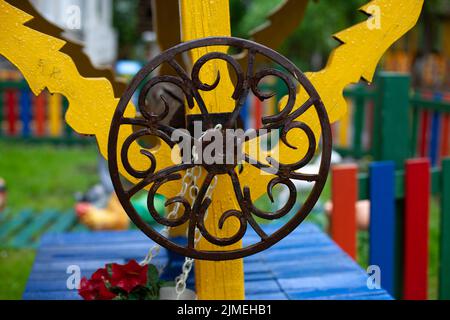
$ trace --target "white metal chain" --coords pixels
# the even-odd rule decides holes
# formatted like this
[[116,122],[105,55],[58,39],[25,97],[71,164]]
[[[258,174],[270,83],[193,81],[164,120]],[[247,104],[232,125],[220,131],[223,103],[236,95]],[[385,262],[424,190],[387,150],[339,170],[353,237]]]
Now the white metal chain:
[[[202,166],[197,166],[186,170],[186,173],[183,178],[181,184],[181,189],[178,196],[184,197],[189,190],[188,194],[193,204],[199,192],[199,188],[197,182],[202,174]],[[182,273],[175,278],[176,285],[175,286],[175,290],[177,294],[177,300],[179,299],[186,289],[186,282],[194,263],[194,259],[192,258],[186,257],[182,267]],[[158,255],[161,249],[160,244],[156,244],[150,248],[144,260],[139,263],[142,265],[146,265],[150,263],[154,257]],[[181,203],[177,202],[167,216],[167,219],[173,219],[177,217]],[[213,191],[217,184],[218,179],[216,175],[208,188],[205,197],[211,197]],[[194,238],[194,249],[202,237],[201,232],[196,227]],[[169,235],[170,226],[166,226],[160,232],[161,236],[168,237]],[[198,161],[198,152],[195,144],[192,149],[192,153],[194,162]],[[222,130],[222,125],[219,124],[213,129],[218,130]],[[203,132],[199,139],[200,142],[207,133]],[[207,209],[204,219],[206,220],[208,215],[208,211]]]
[[[188,257],[186,257],[182,267],[182,272],[175,280],[176,284],[175,286],[175,290],[177,294],[177,299],[178,301],[186,289],[186,282],[193,265],[195,259]],[[202,175],[202,169],[199,165],[198,170],[198,175],[193,174],[191,187],[190,192],[190,196],[193,203],[196,199],[199,190],[197,184],[197,179]],[[205,197],[210,197],[213,191],[217,184],[218,179],[217,176],[214,176],[213,180],[209,186],[205,195]],[[200,231],[196,227],[194,238],[194,249],[202,237]],[[195,145],[192,150],[193,157],[194,161],[198,161],[198,154]],[[222,125],[218,124],[214,129],[217,130],[222,130]],[[200,142],[203,139],[207,132],[204,132],[199,139]],[[208,214],[208,210],[206,210],[204,219],[206,222]]]
[[[185,196],[189,186],[191,177],[193,172],[193,168],[189,168],[191,169],[186,170],[186,174],[183,177],[181,184],[181,189],[178,195],[183,197]],[[146,265],[150,263],[154,257],[158,255],[162,247],[158,244],[154,244],[149,250],[144,260],[139,263],[142,265]],[[178,212],[181,205],[178,201],[167,215],[167,219],[173,219],[177,218]],[[160,232],[161,236],[168,237],[170,228],[169,226],[165,226]]]
[[[176,284],[175,288],[177,295],[177,301],[184,292],[186,288],[186,282],[193,265],[195,259],[188,257],[186,257],[182,267],[182,272],[175,280]],[[210,186],[209,186],[205,196],[210,198],[214,189],[217,184],[217,176],[215,176]],[[194,249],[202,237],[201,232],[196,227],[195,231],[194,244]],[[205,214],[204,220],[206,220],[208,215],[208,209]],[[191,196],[191,198],[194,202],[195,198]],[[201,174],[201,169],[200,172]]]

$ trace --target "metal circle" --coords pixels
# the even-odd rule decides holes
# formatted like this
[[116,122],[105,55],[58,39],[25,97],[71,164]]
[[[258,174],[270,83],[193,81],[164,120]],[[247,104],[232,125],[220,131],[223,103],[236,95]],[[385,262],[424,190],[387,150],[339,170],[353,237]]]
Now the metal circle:
[[[287,59],[271,49],[251,41],[230,37],[210,37],[196,40],[180,44],[162,53],[147,64],[135,77],[121,98],[112,120],[108,145],[108,154],[110,174],[117,195],[128,216],[146,235],[159,244],[182,255],[197,259],[210,260],[229,260],[241,258],[264,250],[276,243],[293,231],[307,216],[319,198],[326,181],[330,165],[332,140],[329,120],[323,103],[313,85],[299,69]],[[166,134],[173,128],[161,126],[159,122],[163,116],[143,112],[144,119],[125,119],[124,113],[133,95],[144,81],[144,89],[150,90],[154,84],[166,81],[180,87],[189,106],[202,101],[199,91],[213,91],[218,82],[211,84],[204,84],[199,79],[199,73],[202,66],[212,59],[221,59],[227,62],[236,73],[235,90],[231,95],[236,102],[236,108],[240,108],[242,97],[251,91],[262,100],[268,97],[258,89],[259,81],[267,76],[275,76],[284,81],[288,89],[288,99],[285,108],[277,114],[262,119],[265,128],[281,131],[281,138],[285,144],[289,146],[286,136],[289,131],[296,128],[302,130],[308,138],[308,151],[303,159],[293,164],[278,163],[280,170],[270,182],[268,189],[279,183],[288,187],[290,193],[288,201],[284,207],[273,213],[265,213],[254,206],[250,198],[251,186],[241,186],[237,175],[234,170],[227,171],[233,183],[236,198],[240,206],[240,210],[226,211],[221,218],[222,222],[232,216],[240,220],[240,229],[234,238],[223,239],[217,238],[207,232],[201,219],[211,201],[205,194],[204,185],[200,189],[201,199],[191,204],[180,197],[171,199],[172,203],[179,203],[185,211],[182,217],[177,220],[168,220],[162,217],[156,217],[160,224],[171,227],[189,222],[188,246],[182,246],[171,241],[145,222],[137,213],[130,200],[130,190],[126,190],[120,179],[118,164],[118,140],[119,130],[122,125],[137,125],[145,128],[133,133],[123,144],[119,153],[122,157],[122,163],[129,174],[140,180],[142,186],[151,185],[148,195],[150,203],[158,188],[168,181],[181,180],[181,175],[186,169],[195,168],[194,164],[182,164],[155,172],[156,158],[147,150],[140,149],[142,153],[149,158],[151,165],[147,171],[137,171],[132,168],[127,157],[128,148],[137,138],[147,135],[157,136],[170,145],[174,146]],[[287,215],[286,210],[297,201],[291,198],[294,186],[291,179],[316,181],[308,197],[296,214],[273,234],[267,236],[254,219],[254,215],[270,221]],[[194,64],[191,76],[175,61],[176,57],[193,49],[212,46],[226,46],[245,51],[248,55],[248,66],[246,74],[233,57],[227,54],[215,52],[204,55]],[[314,108],[320,123],[322,134],[322,155],[318,175],[302,175],[294,172],[309,163],[317,147],[317,142],[309,125],[295,120],[309,108]],[[227,246],[240,240],[246,232],[248,223],[260,237],[261,241],[242,248],[233,250],[205,251],[197,250],[193,244],[196,227],[200,230],[204,238],[210,242],[222,246]],[[164,63],[169,63],[178,72],[178,77],[161,75],[147,81],[149,74]],[[266,68],[258,72],[254,72],[254,58],[258,55],[264,56],[283,69]],[[295,108],[297,89],[300,85],[310,97],[302,106]],[[203,184],[210,183],[215,180],[214,166],[209,165],[208,174]],[[208,110],[200,106],[200,110],[206,117]],[[214,124],[208,114],[212,129]],[[228,116],[233,119],[234,112]],[[266,169],[259,166],[260,171]],[[149,212],[153,213],[150,205]],[[294,79],[298,84],[293,84]]]

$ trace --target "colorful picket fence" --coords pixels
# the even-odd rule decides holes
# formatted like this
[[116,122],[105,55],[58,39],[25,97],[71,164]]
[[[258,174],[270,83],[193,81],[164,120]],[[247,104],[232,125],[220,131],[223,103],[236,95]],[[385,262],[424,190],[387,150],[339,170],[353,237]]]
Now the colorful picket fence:
[[0,248],[37,248],[41,236],[45,233],[57,233],[81,231],[87,231],[88,228],[79,222],[74,211],[70,210],[63,212],[55,210],[45,210],[41,212],[37,212],[34,210],[28,209],[18,212],[13,212],[7,209],[4,211],[0,212]]
[[[36,98],[25,81],[20,81],[0,81],[0,136],[2,139],[23,140],[33,142],[89,143],[90,140],[76,134],[64,121],[64,115],[68,105],[67,100],[59,94],[51,94],[44,92]],[[245,129],[254,128],[258,129],[262,126],[261,121],[262,116],[276,113],[279,99],[285,94],[286,90],[281,82],[272,81],[261,85],[263,91],[275,91],[278,95],[264,101],[261,101],[253,95],[249,95],[241,113],[242,122]]]
[[357,243],[356,210],[356,200],[370,200],[369,255],[369,265],[378,265],[381,271],[381,286],[396,298],[411,299],[426,299],[428,290],[430,197],[440,196],[440,218],[439,299],[450,299],[450,157],[442,160],[442,168],[432,167],[429,158],[419,158],[406,161],[402,170],[396,170],[396,163],[392,161],[372,162],[367,173],[359,174],[356,165],[337,165],[332,170],[332,196],[333,208],[331,218],[331,234],[334,240],[351,256],[355,259]]
[[[397,165],[403,158],[414,157],[429,157],[433,166],[438,165],[443,158],[450,156],[450,93],[435,92],[426,90],[412,92],[409,75],[383,72],[379,74],[373,86],[357,85],[346,91],[345,95],[349,105],[349,111],[342,121],[333,127],[335,148],[345,156],[350,156],[356,159],[368,156],[376,160],[383,160],[394,159],[386,155],[396,155]],[[392,144],[392,139],[402,139],[401,143]]]
[[64,117],[65,111],[68,105],[67,100],[58,94],[51,94],[44,92],[38,96],[34,96],[26,82],[22,81],[0,81],[0,135],[1,139],[22,140],[32,142],[50,142],[73,143],[88,143],[89,140],[74,133],[72,129],[65,124]]

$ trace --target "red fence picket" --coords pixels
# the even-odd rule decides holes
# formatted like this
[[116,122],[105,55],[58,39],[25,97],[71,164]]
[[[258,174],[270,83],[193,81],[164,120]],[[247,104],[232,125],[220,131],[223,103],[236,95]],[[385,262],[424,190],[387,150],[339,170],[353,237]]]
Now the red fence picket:
[[332,237],[337,244],[348,254],[352,257],[356,259],[356,253],[357,243],[356,232],[357,228],[356,223],[356,207],[355,205],[358,198],[357,173],[358,170],[356,165],[352,164],[350,165],[344,165],[334,166],[332,169],[332,201],[333,205],[331,217],[331,222],[330,229]]
[[404,272],[403,295],[404,299],[427,299],[428,271],[428,245],[430,198],[430,163],[428,159],[415,159],[406,161],[405,172],[405,205],[404,228]]

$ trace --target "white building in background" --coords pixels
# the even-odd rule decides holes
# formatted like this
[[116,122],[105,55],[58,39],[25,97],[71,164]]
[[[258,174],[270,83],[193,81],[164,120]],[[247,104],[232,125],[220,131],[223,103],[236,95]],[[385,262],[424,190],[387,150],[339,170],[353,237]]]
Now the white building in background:
[[85,47],[85,52],[90,58],[93,64],[98,66],[111,65],[114,63],[117,56],[117,35],[112,25],[112,17],[113,13],[112,0],[31,0],[35,7],[45,18],[54,23],[66,31],[65,36],[71,39],[82,41]]

